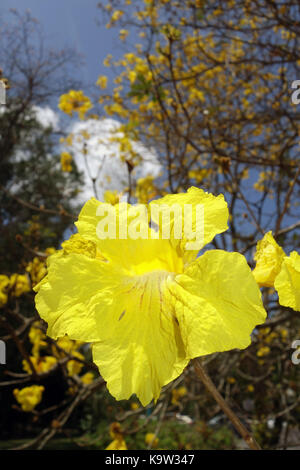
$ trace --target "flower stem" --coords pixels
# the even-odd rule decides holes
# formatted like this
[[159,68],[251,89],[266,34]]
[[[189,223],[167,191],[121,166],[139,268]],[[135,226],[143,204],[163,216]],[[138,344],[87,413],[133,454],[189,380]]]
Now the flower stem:
[[212,381],[203,367],[199,359],[194,359],[193,362],[196,375],[200,378],[207,389],[212,395],[220,407],[229,419],[235,428],[239,433],[247,444],[252,450],[261,450],[260,446],[248,431],[228,405],[224,399],[220,394]]

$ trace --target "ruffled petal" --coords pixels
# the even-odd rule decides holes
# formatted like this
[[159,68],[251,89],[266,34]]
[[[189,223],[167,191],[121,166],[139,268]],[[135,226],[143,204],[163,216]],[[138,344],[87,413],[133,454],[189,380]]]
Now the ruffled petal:
[[[227,224],[229,215],[227,204],[223,195],[215,196],[200,189],[195,187],[190,187],[186,193],[174,194],[168,195],[160,199],[154,200],[150,203],[151,213],[151,218],[159,227],[160,232],[163,230],[171,234],[171,242],[176,249],[179,249],[186,263],[196,258],[198,252],[218,234],[228,230]],[[182,214],[182,228],[180,231],[180,214]],[[169,214],[171,205],[175,210]],[[160,212],[156,213],[159,208]]]
[[281,270],[275,280],[274,286],[278,293],[279,297],[279,303],[284,306],[289,307],[297,311],[300,311],[300,255],[294,251],[289,256],[284,258],[282,263]]
[[174,298],[175,313],[180,326],[181,333],[185,347],[187,356],[191,358],[237,348],[242,349],[247,347],[250,343],[250,336],[255,326],[264,322],[266,318],[266,312],[263,306],[259,289],[244,256],[238,253],[228,253],[221,250],[211,250],[201,256],[187,268],[184,274],[176,276],[175,282],[169,282],[168,286]]
[[[100,202],[93,197],[85,204],[80,213],[76,225],[80,234],[84,239],[92,241],[96,244],[98,249],[104,257],[120,266],[129,272],[143,269],[142,265],[148,270],[162,269],[178,273],[183,271],[183,260],[172,246],[170,240],[166,239],[158,239],[152,238],[153,230],[150,230],[147,210],[143,218],[143,207],[146,211],[146,206],[141,205],[137,206],[132,206],[126,203],[117,204],[113,206],[109,204]],[[101,221],[110,221],[110,229]],[[104,238],[104,231],[107,231],[107,238]]]
[[188,362],[182,341],[177,320],[173,317],[170,294],[165,288],[165,274],[157,272],[138,279],[133,279],[129,281],[127,292],[119,293],[115,296],[115,307],[120,313],[119,318],[111,319],[110,330],[110,337],[93,345],[93,359],[106,382],[110,393],[118,400],[129,398],[132,394],[136,394],[144,407],[153,399],[157,399],[163,386],[179,376]]
[[66,334],[73,340],[90,342],[99,340],[102,330],[105,326],[102,321],[103,311],[109,310],[110,300],[119,279],[119,273],[106,263],[98,259],[85,256],[80,254],[72,253],[65,256],[60,252],[49,257],[48,268],[48,274],[35,288],[37,294],[35,298],[36,307],[42,319],[48,323],[48,335],[55,339]]

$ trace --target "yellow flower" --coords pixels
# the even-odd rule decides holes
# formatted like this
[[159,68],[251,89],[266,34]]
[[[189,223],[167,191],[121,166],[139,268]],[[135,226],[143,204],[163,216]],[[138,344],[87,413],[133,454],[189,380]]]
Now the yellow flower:
[[110,425],[110,435],[113,440],[105,450],[127,450],[127,446],[125,441],[123,437],[123,433],[122,433],[120,424],[116,422],[115,422]]
[[300,311],[300,256],[297,252],[293,251],[290,256],[283,259],[281,270],[275,280],[274,286],[278,293],[279,297],[279,302],[280,304],[291,308],[297,311]]
[[108,79],[107,76],[101,75],[103,76],[99,76],[97,81],[96,83],[100,88],[105,89],[107,86]]
[[122,437],[121,439],[115,439],[107,446],[105,450],[127,450],[127,446],[125,441]]
[[253,269],[253,274],[257,282],[260,286],[273,287],[275,279],[281,269],[281,265],[285,254],[282,248],[277,244],[272,235],[272,232],[269,232],[264,235],[263,239],[258,242],[254,258],[256,262],[256,266],[254,270]]
[[9,285],[12,295],[19,297],[25,293],[29,292],[31,289],[29,280],[27,276],[28,275],[13,274],[10,278]]
[[[261,298],[261,293],[244,256],[238,253],[229,253],[222,250],[211,250],[198,257],[199,250],[227,229],[228,209],[223,195],[215,196],[193,187],[186,193],[166,196],[149,204],[152,220],[159,225],[159,231],[149,228],[148,218],[137,218],[137,210],[148,206],[132,206],[126,203],[121,203],[114,206],[100,202],[93,198],[85,204],[76,223],[79,234],[87,245],[92,243],[102,257],[92,256],[90,250],[85,253],[59,251],[48,258],[48,274],[35,289],[37,310],[48,325],[47,334],[54,339],[66,334],[72,339],[92,343],[93,358],[112,395],[118,400],[127,399],[135,393],[145,407],[153,398],[157,401],[162,387],[179,376],[192,358],[235,348],[244,349],[251,343],[251,334],[256,325],[264,322],[266,317]],[[184,227],[179,227],[175,209],[166,222],[167,208],[174,208],[184,210]],[[116,224],[111,224],[106,234],[106,218],[113,208]],[[200,227],[198,217],[199,207],[202,215]],[[159,224],[160,215],[165,222],[163,226]],[[171,237],[164,237],[168,228]]]
[[[72,359],[67,362],[67,368],[68,374],[69,376],[78,375],[81,371],[83,367],[84,364],[74,359]],[[80,353],[77,351],[75,351],[71,354],[75,357],[82,360],[84,359],[84,356]]]
[[125,41],[129,33],[129,31],[125,29],[121,29],[119,32],[119,36],[122,41]]
[[[34,356],[30,356],[30,359],[33,366],[36,372],[39,374],[45,373],[52,369],[56,364],[57,363],[57,359],[55,357],[51,356],[44,356],[40,357]],[[30,365],[28,361],[24,359],[22,362],[23,370],[29,374],[33,373]]]
[[131,405],[131,409],[134,410],[136,410],[140,408],[140,406],[137,402],[133,402]]
[[41,402],[44,389],[44,386],[32,385],[32,386],[24,388],[20,390],[14,388],[13,393],[17,401],[21,406],[22,410],[26,412],[30,412]]
[[26,268],[26,273],[27,271],[30,275],[31,281],[33,286],[37,284],[45,275],[47,271],[46,270],[45,262],[37,257],[36,257],[30,262],[29,262]]
[[92,372],[88,372],[86,373],[80,377],[80,380],[86,385],[88,385],[92,383],[94,379],[94,374]]
[[39,326],[41,326],[39,321],[35,322],[34,322],[29,331],[28,337],[33,346],[32,352],[33,356],[38,356],[39,354],[40,348],[47,345],[46,338],[46,336]]
[[270,353],[270,348],[268,346],[264,346],[262,347],[258,349],[260,350],[258,350],[256,355],[259,357],[263,357],[266,356]]
[[180,398],[181,398],[187,394],[187,390],[186,387],[182,386],[180,387],[172,390],[172,396],[171,403],[174,405],[179,406],[180,402]]
[[89,98],[85,96],[81,90],[78,91],[74,90],[70,90],[69,93],[65,94],[60,97],[59,105],[58,106],[62,111],[71,116],[73,115],[73,112],[77,112],[80,118],[83,119],[87,111],[92,108],[92,104]]
[[63,172],[70,172],[72,171],[72,167],[71,163],[72,161],[72,157],[70,153],[66,152],[62,152],[61,155],[61,168]]
[[159,440],[155,435],[154,433],[147,433],[145,437],[145,442],[148,446],[150,445],[152,449],[157,447],[159,442]]
[[119,203],[120,201],[120,196],[117,190],[113,191],[107,190],[104,194],[104,202],[114,205]]
[[117,21],[123,16],[124,12],[120,10],[115,10],[112,15],[111,18],[111,22],[115,22]]
[[8,298],[7,292],[9,285],[9,278],[5,275],[0,275],[0,308],[4,306],[7,302]]
[[141,178],[137,180],[136,194],[135,194],[139,204],[146,204],[150,201],[149,200],[156,196],[157,192],[154,183],[154,177],[152,176],[146,176],[148,177]]
[[257,249],[254,258],[256,261],[256,266],[252,273],[260,286],[275,287],[279,297],[279,303],[284,306],[292,308],[297,311],[300,311],[300,256],[295,250],[288,256],[286,256],[284,250],[276,243],[270,231],[257,244]]
[[247,387],[247,391],[251,393],[254,392],[254,386],[251,384],[250,383]]

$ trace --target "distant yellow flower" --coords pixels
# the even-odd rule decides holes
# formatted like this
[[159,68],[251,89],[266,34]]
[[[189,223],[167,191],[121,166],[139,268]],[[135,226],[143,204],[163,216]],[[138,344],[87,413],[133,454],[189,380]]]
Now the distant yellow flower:
[[33,346],[32,352],[33,356],[39,356],[40,348],[46,346],[47,344],[46,340],[46,336],[43,331],[42,331],[40,326],[41,326],[39,321],[35,322],[34,322],[29,331],[28,337]]
[[131,408],[132,410],[136,410],[140,408],[140,406],[137,402],[133,402],[132,404],[131,402]]
[[270,352],[270,348],[268,346],[264,346],[260,348],[259,348],[256,355],[259,357],[263,357],[268,355]]
[[179,406],[180,404],[180,399],[186,395],[187,394],[187,390],[186,387],[182,386],[178,388],[172,390],[172,394],[171,403],[174,405]]
[[[235,348],[244,349],[251,343],[251,334],[256,325],[265,322],[266,314],[262,304],[260,291],[244,256],[219,250],[211,250],[198,257],[198,250],[213,240],[215,235],[227,230],[228,210],[223,195],[216,197],[197,188],[190,188],[187,193],[168,195],[149,204],[152,220],[158,222],[158,208],[163,217],[169,207],[183,209],[187,204],[191,210],[190,231],[182,228],[179,239],[175,229],[175,214],[171,212],[169,222],[170,238],[163,238],[162,228],[158,233],[149,227],[148,219],[137,220],[136,206],[124,203],[113,206],[100,202],[93,198],[85,204],[76,223],[79,235],[88,249],[81,253],[61,250],[48,258],[48,274],[35,289],[37,310],[48,325],[47,334],[54,339],[66,334],[72,339],[92,343],[93,358],[112,395],[118,400],[127,399],[135,393],[145,407],[153,398],[158,399],[162,387],[178,377],[192,358]],[[98,231],[100,222],[104,220],[99,211],[108,211],[112,208],[116,211],[116,237],[108,237]],[[195,214],[199,204],[204,211],[203,227],[196,226]],[[193,241],[201,233],[201,243],[191,246],[191,229],[195,231]],[[120,226],[124,231],[124,216],[127,220],[126,237],[119,233]],[[137,232],[146,234],[147,240],[135,234],[138,220]],[[93,254],[88,247],[91,243],[94,247]]]
[[87,111],[93,107],[91,102],[89,98],[85,96],[81,90],[78,91],[74,90],[70,90],[69,93],[65,94],[60,97],[59,105],[58,106],[62,111],[71,116],[73,115],[73,112],[77,112],[80,118],[83,119]]
[[137,184],[135,196],[140,204],[146,204],[148,203],[150,199],[154,198],[157,194],[157,192],[156,188],[154,184],[154,177],[152,176],[146,176],[146,177],[138,179]]
[[152,449],[156,448],[158,446],[159,440],[155,435],[154,433],[147,433],[145,437],[145,442],[148,446],[150,445]]
[[119,203],[120,201],[120,196],[117,190],[113,191],[107,190],[104,194],[104,202],[114,205]]
[[125,29],[121,29],[119,32],[119,36],[122,41],[125,41],[129,33],[129,31]]
[[233,377],[229,377],[228,376],[227,381],[229,384],[233,384],[236,383],[236,379]]
[[120,10],[115,10],[112,15],[111,18],[111,22],[115,22],[119,20],[124,14],[124,12]]
[[94,380],[94,374],[92,372],[88,372],[86,373],[80,377],[81,382],[85,384],[86,385],[87,385],[91,384]]
[[19,297],[25,293],[29,292],[31,289],[29,279],[27,275],[14,274],[10,276],[9,287],[12,295]]
[[63,172],[70,172],[72,171],[72,167],[71,163],[72,161],[72,157],[70,153],[66,152],[62,152],[61,155],[61,168]]
[[4,306],[7,302],[8,298],[7,290],[8,292],[9,282],[10,282],[8,276],[4,275],[0,275],[0,308]]
[[[68,374],[69,376],[78,375],[81,371],[84,365],[82,362],[76,360],[76,359],[72,359],[67,362],[67,368]],[[84,356],[80,353],[78,351],[74,351],[72,354],[72,356],[76,357],[81,360],[84,360]]]
[[253,272],[254,277],[260,286],[273,287],[275,279],[281,269],[281,265],[285,254],[282,248],[277,244],[272,235],[272,232],[267,232],[264,236],[257,244],[256,252],[254,258],[256,262],[256,266]]
[[127,450],[127,446],[125,441],[123,437],[123,433],[122,433],[120,424],[116,422],[110,425],[110,435],[113,440],[106,448],[105,450]]
[[255,391],[253,390],[255,390],[253,385],[251,384],[250,383],[247,387],[247,391],[251,393]]
[[98,79],[96,83],[100,88],[105,89],[107,86],[108,79],[107,76],[102,75],[98,77]]
[[[51,356],[44,356],[40,357],[34,356],[30,356],[30,359],[33,366],[36,372],[39,374],[45,373],[52,369],[56,364],[57,363],[57,359],[55,357]],[[28,362],[25,358],[22,362],[23,370],[29,374],[33,373],[32,372],[32,371],[29,361]]]
[[13,393],[17,401],[21,406],[22,410],[26,412],[30,412],[41,402],[44,389],[44,386],[32,385],[32,386],[24,388],[20,390],[14,388]]
[[39,259],[41,258],[36,257],[26,266],[26,270],[30,275],[31,281],[33,286],[37,284],[45,275],[47,271],[46,268],[44,260]]

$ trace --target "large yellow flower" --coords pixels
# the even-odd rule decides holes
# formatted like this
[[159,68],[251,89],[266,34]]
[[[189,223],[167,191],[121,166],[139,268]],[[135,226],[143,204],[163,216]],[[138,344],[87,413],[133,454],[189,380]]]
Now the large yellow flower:
[[[187,193],[167,196],[150,204],[151,209],[155,203],[161,207],[164,219],[167,207],[174,205],[192,208],[190,229],[178,235],[178,226],[175,211],[165,224],[170,230],[170,238],[163,238],[164,232],[160,226],[158,232],[136,216],[137,207],[122,203],[113,206],[100,202],[93,198],[85,204],[76,223],[79,234],[64,245],[63,249],[48,258],[48,274],[35,289],[38,293],[36,297],[36,306],[41,316],[48,324],[48,335],[56,339],[66,334],[72,339],[92,343],[93,359],[107,383],[110,393],[117,399],[128,399],[132,394],[136,394],[144,406],[158,397],[163,386],[179,376],[191,358],[236,348],[246,348],[251,342],[250,334],[256,325],[264,322],[266,314],[262,304],[260,291],[245,258],[238,253],[230,253],[220,250],[211,250],[197,257],[198,251],[218,234],[227,230],[228,210],[223,195],[216,197],[196,188],[190,188]],[[98,214],[112,207],[116,208],[115,240],[101,229],[105,217]],[[201,245],[197,249],[191,242],[192,229],[196,229],[195,241],[199,235],[195,215],[198,205],[204,209],[203,227],[201,226]],[[154,211],[153,220],[159,223],[158,213]],[[126,212],[128,226],[124,233]],[[78,237],[82,240],[79,250]],[[139,238],[141,234],[149,238]]]

